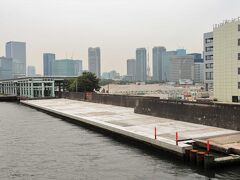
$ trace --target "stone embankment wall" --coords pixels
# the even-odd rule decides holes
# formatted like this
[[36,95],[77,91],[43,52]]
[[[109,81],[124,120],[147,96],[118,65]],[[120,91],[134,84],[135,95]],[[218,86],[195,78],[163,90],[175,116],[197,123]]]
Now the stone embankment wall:
[[17,102],[21,99],[19,97],[15,96],[9,96],[1,95],[0,98],[0,102]]
[[91,102],[107,104],[134,108],[135,113],[144,114],[159,117],[172,119],[182,121],[212,126],[230,129],[236,130],[240,130],[240,105],[236,104],[205,103],[200,103],[184,101],[162,100],[156,97],[131,96],[121,95],[97,94],[73,93],[66,92],[62,94],[63,98],[78,100],[90,101]]

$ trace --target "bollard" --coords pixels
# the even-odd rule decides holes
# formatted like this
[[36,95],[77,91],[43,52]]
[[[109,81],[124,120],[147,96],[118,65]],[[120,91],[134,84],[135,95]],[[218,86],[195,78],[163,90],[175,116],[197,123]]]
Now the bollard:
[[154,135],[155,139],[157,139],[156,128],[155,126],[154,131]]
[[187,161],[187,163],[190,159],[190,149],[185,149],[185,161]]
[[198,166],[203,166],[204,164],[204,155],[207,153],[203,152],[197,152],[196,161]]
[[194,164],[196,163],[196,155],[198,151],[199,150],[191,150],[190,153],[190,162]]
[[208,139],[207,142],[207,153],[210,154],[210,144]]
[[176,144],[178,147],[178,132],[176,132]]
[[204,168],[207,169],[208,169],[214,166],[214,161],[215,157],[213,155],[209,154],[205,154],[204,157]]

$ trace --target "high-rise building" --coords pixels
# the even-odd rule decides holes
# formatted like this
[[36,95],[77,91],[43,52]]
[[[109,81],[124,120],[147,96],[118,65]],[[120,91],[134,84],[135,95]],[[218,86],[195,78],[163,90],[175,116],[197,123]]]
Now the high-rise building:
[[44,76],[53,76],[54,72],[53,74],[54,67],[53,67],[55,59],[55,54],[51,53],[44,53],[43,56],[43,72]]
[[12,73],[12,60],[11,58],[1,57],[0,58],[0,78],[1,80],[5,79],[9,79],[13,78]]
[[175,51],[167,51],[163,57],[163,69],[162,67],[163,71],[162,76],[163,77],[163,81],[167,82],[168,80],[169,82],[169,77],[170,63],[170,59],[173,59],[171,58],[177,54],[177,52]]
[[26,43],[24,42],[19,42],[11,41],[6,43],[6,57],[12,59],[12,63],[13,67],[12,69],[13,77],[15,78],[22,77],[26,76]]
[[27,76],[31,77],[36,76],[36,71],[35,66],[28,66],[27,69]]
[[189,55],[175,55],[177,56],[173,56],[170,60],[169,77],[169,81],[176,82],[180,82],[178,81],[184,79],[193,80],[194,78],[194,61],[193,56]]
[[240,17],[214,26],[213,31],[213,61],[214,65],[213,70],[214,74],[213,75],[213,92],[214,96],[218,101],[227,102],[240,102]]
[[136,80],[136,60],[134,59],[128,59],[127,62],[127,75],[129,79],[129,80],[134,81]]
[[118,71],[113,70],[109,72],[103,72],[101,77],[102,79],[106,79],[119,80],[120,78],[120,73],[116,72]]
[[192,53],[187,55],[192,55],[194,59],[194,63],[203,63],[204,61],[201,54],[199,53]]
[[204,81],[204,63],[202,62],[194,62],[194,82],[201,83]]
[[146,53],[146,48],[138,48],[136,51],[136,80],[139,81],[146,81],[147,79],[147,68]]
[[199,53],[190,53],[192,54],[187,54],[193,56],[194,62],[194,82],[200,83],[204,82],[204,62],[202,58],[202,55]]
[[80,64],[79,60],[75,61],[77,60],[67,59],[64,59],[60,60],[55,60],[53,65],[54,69],[54,76],[78,76],[79,74],[82,70],[80,69],[80,65],[78,64]]
[[213,32],[207,32],[209,33],[204,33],[203,38],[203,44],[204,48],[203,50],[204,68],[204,82],[206,91],[212,90],[213,88],[213,48],[214,50],[213,41]]
[[153,60],[152,58],[153,64],[152,62],[153,68],[153,80],[156,81],[164,81],[163,63],[164,57],[166,54],[166,48],[164,47],[154,47],[152,50],[152,56]]
[[89,72],[90,72],[94,73],[99,79],[101,76],[101,56],[100,49],[99,47],[93,48],[89,47],[91,48],[88,48],[88,66]]
[[74,60],[75,66],[75,73],[77,76],[81,75],[83,71],[82,68],[82,60]]
[[176,52],[176,54],[180,56],[181,55],[186,55],[186,49],[177,49]]

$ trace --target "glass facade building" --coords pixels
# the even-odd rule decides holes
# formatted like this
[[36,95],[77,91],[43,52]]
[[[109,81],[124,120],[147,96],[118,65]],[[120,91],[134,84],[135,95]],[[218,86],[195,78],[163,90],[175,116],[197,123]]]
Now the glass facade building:
[[13,78],[12,73],[12,59],[10,58],[0,57],[0,79],[2,80],[6,79],[10,79]]
[[52,76],[53,74],[53,70],[54,70],[53,66],[55,59],[55,54],[49,53],[44,53],[43,56],[43,72],[44,76]]
[[13,77],[15,78],[22,77],[26,76],[26,43],[24,42],[17,42],[11,41],[6,43],[6,57],[12,59],[12,64],[13,70],[12,68]]

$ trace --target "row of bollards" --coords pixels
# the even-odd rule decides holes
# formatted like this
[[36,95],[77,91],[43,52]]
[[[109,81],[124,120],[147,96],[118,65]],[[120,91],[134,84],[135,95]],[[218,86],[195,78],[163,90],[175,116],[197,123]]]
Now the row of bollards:
[[[208,151],[201,151],[194,149],[186,149],[185,152],[185,161],[189,161],[192,164],[199,166],[199,167],[210,168],[214,166],[214,161],[215,157],[211,154],[210,153],[210,144],[209,140],[207,140],[206,149]],[[176,132],[175,136],[176,146],[178,146],[179,139],[178,132]],[[154,139],[157,139],[157,131],[155,126],[154,131]]]
[[210,168],[214,166],[214,161],[215,157],[211,154],[209,152],[201,151],[195,149],[189,150],[191,149],[186,149],[185,152],[185,159],[186,161],[190,161],[191,164],[199,166],[199,167]]

